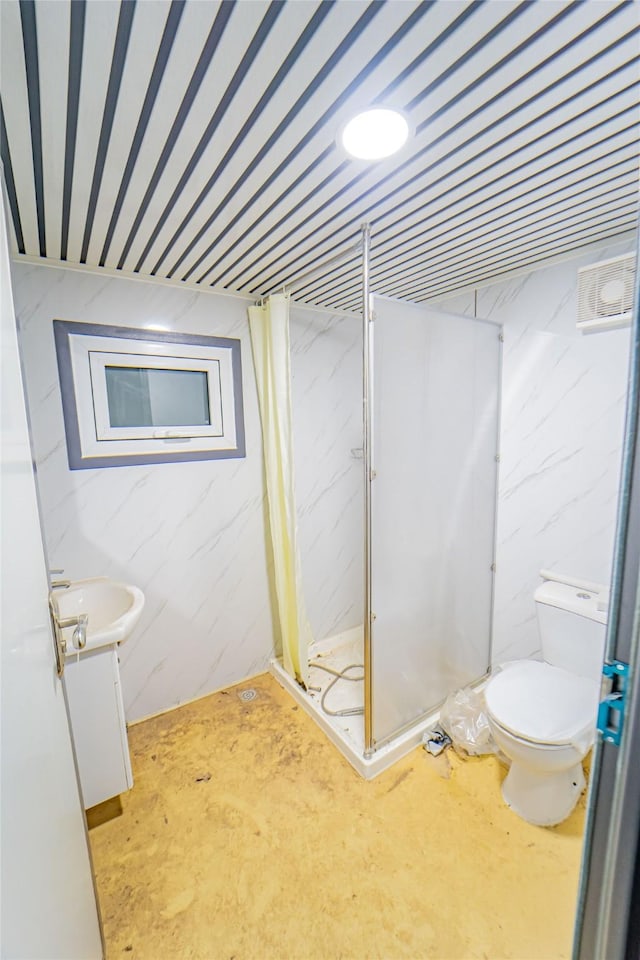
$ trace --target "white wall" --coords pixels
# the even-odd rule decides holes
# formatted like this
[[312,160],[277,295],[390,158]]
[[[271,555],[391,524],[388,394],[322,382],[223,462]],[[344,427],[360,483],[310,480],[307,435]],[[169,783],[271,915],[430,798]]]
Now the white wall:
[[[264,670],[272,650],[273,630],[267,565],[270,559],[265,540],[261,438],[246,315],[246,301],[164,285],[18,262],[13,265],[14,290],[49,560],[72,579],[103,574],[134,583],[146,592],[146,609],[137,631],[121,649],[122,680],[129,721],[181,703]],[[160,324],[181,332],[237,337],[241,339],[247,452],[245,459],[72,471],[68,468],[52,327],[53,318],[129,326]],[[349,458],[349,447],[360,445],[359,329],[357,320],[294,310],[292,314],[292,345],[302,566],[312,627],[319,637],[361,622],[359,466]]]
[[600,582],[609,582],[613,551],[626,394],[629,342],[629,329],[584,335],[576,330],[577,267],[630,251],[631,243],[592,248],[578,257],[473,291],[465,291],[441,304],[442,308],[472,314],[477,295],[477,316],[504,323],[503,387],[493,648],[493,663],[538,653],[539,649],[533,593],[539,581],[539,569],[546,568]]
[[[104,574],[136,583],[146,591],[147,607],[137,632],[122,649],[123,684],[129,720],[165,709],[265,669],[273,638],[264,519],[261,441],[244,301],[164,285],[16,262],[14,286],[48,550],[52,566],[62,566],[72,578]],[[629,250],[620,244],[592,249],[581,257],[462,294],[439,305],[445,310],[473,314],[496,320],[505,325],[498,536],[493,661],[534,654],[538,648],[533,595],[541,566],[602,581],[610,577],[626,387],[628,330],[582,337],[575,329],[577,266]],[[159,322],[181,332],[235,336],[242,340],[247,459],[72,472],[68,470],[52,330],[54,318],[136,326]],[[318,639],[362,622],[362,466],[349,452],[361,444],[361,352],[359,320],[293,308],[291,321],[294,425],[303,582],[312,628]]]
[[315,638],[322,639],[363,623],[363,532],[363,461],[353,457],[351,451],[362,447],[362,338],[360,317],[329,316],[329,314],[291,308],[292,379],[296,488],[303,587],[309,618]]

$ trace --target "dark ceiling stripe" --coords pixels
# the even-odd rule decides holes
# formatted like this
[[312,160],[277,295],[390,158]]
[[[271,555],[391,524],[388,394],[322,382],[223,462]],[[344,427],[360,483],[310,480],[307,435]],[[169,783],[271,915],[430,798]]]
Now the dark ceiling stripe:
[[[576,134],[568,140],[562,142],[544,154],[545,158],[549,158],[570,143],[579,140],[588,134],[596,131],[599,127],[606,126],[614,119],[622,117],[626,114],[632,114],[634,121],[625,128],[598,141],[589,143],[588,147],[569,158],[594,149],[600,146],[605,147],[608,142],[625,132],[630,131],[637,133],[637,108],[634,106],[627,108],[612,116]],[[523,173],[522,177],[514,186],[518,186],[522,183],[526,183],[529,176],[527,172],[532,163],[538,162],[543,155],[542,154],[530,160],[526,161],[511,169],[508,173]],[[460,203],[465,201],[469,196],[473,196],[480,192],[484,187],[473,189],[470,194],[468,194],[456,201],[451,206],[453,207]],[[493,180],[489,182],[486,186],[500,185],[502,175],[498,174]],[[376,231],[376,243],[380,242],[380,232]],[[556,165],[552,160],[548,166],[552,168]],[[491,164],[488,169],[499,164],[501,161],[496,164]],[[618,94],[609,99],[615,100]],[[424,219],[427,221],[432,217],[428,217]],[[398,226],[399,221],[394,224]],[[445,193],[451,192],[451,189]]]
[[27,86],[35,196],[40,257],[46,257],[46,243],[42,143],[40,87],[37,30],[34,0],[20,0],[20,12],[22,28],[24,57]]
[[[493,129],[534,101],[545,92],[551,91],[585,66],[584,61],[557,82],[549,85],[495,121],[481,132],[458,144],[437,160],[385,194],[383,199],[384,203],[417,181],[423,181],[426,172],[434,169],[454,156],[456,152],[471,144],[488,130]],[[440,106],[428,119],[431,124],[468,95],[474,93],[478,84],[489,77],[509,60],[526,50],[529,44],[543,36],[572,10],[573,6],[564,8],[533,35],[518,45],[504,57],[447,102]],[[444,141],[485,109],[484,103],[455,124],[448,126],[443,132],[388,175],[380,180],[370,192],[375,192],[423,157],[438,144]],[[563,45],[491,99],[490,103],[516,88],[591,33],[618,13],[620,8],[615,8],[607,13],[595,24],[591,25],[569,43]],[[306,243],[324,229],[324,224],[315,226],[312,232],[297,240],[270,263],[263,266],[262,270],[270,269],[284,258],[301,247],[308,253],[322,245],[321,240],[309,247]],[[317,216],[318,203],[316,199],[312,212],[262,255],[262,259]],[[357,184],[364,174],[360,173],[322,205],[329,205]],[[373,214],[382,201],[377,199],[364,210],[358,208],[358,220],[373,219]],[[422,188],[408,200],[398,204],[394,209],[399,209],[432,187],[431,182],[428,187]],[[361,203],[361,194],[343,206],[342,214]],[[252,284],[258,281],[260,274],[256,274],[244,283],[253,293]],[[340,245],[340,241],[327,251],[323,252],[322,257]],[[345,229],[354,229],[354,220],[345,225]],[[587,64],[604,55],[601,50]],[[272,275],[264,282],[272,282]],[[617,41],[606,49],[617,46]]]
[[[631,218],[619,224],[608,226],[596,233],[592,232],[580,242],[567,238],[549,250],[533,249],[528,257],[519,256],[506,267],[504,258],[496,261],[495,269],[475,274],[463,273],[450,281],[425,287],[416,298],[412,293],[411,299],[400,297],[394,298],[404,302],[415,303],[427,303],[458,294],[465,289],[472,289],[476,286],[488,286],[500,282],[508,282],[509,278],[503,274],[516,270],[518,275],[528,272],[527,268],[541,269],[545,262],[570,253],[577,255],[578,251],[602,240],[609,240],[615,243],[617,238],[635,227],[635,219]],[[358,296],[344,297],[337,293],[333,298],[329,298],[320,302],[314,300],[313,305],[321,309],[347,311],[360,311],[360,300]],[[394,297],[390,287],[373,291],[381,296]],[[294,297],[298,302],[307,303],[306,298]]]
[[[217,131],[236,94],[246,77],[251,66],[284,8],[284,4],[279,0],[272,0],[251,41],[245,51],[197,146],[161,214],[157,219],[153,229],[134,268],[135,273],[140,271],[148,254],[165,224],[214,135]],[[202,200],[217,178],[217,172],[208,180],[208,186],[199,196],[182,222],[184,224],[200,205]],[[254,110],[247,123],[242,125],[241,134],[246,135],[255,121]],[[151,271],[151,275],[155,275],[159,266],[171,245],[171,241],[167,248]],[[227,164],[223,159],[217,170]]]
[[[531,175],[529,171],[531,164],[539,161],[541,157],[550,158],[560,149],[573,142],[578,141],[585,136],[587,132],[592,134],[601,127],[606,127],[611,121],[629,114],[635,118],[637,110],[636,106],[631,106],[562,142],[546,154],[542,154],[513,168],[509,174],[522,172],[522,177],[509,188],[512,189],[529,182]],[[617,131],[598,140],[589,142],[587,146],[578,150],[561,161],[565,163],[601,148],[605,160],[599,157],[588,164],[599,163],[608,165],[609,158],[617,150],[627,148],[638,139],[631,139],[621,147],[612,147],[612,142],[626,133],[631,133],[637,136],[637,121],[634,119],[631,123]],[[503,175],[499,174],[490,181],[451,203],[448,208],[449,215],[456,206],[475,196],[481,195],[479,200],[463,209],[458,215],[469,216],[472,210],[487,199],[499,196],[503,188],[502,183]],[[398,218],[391,226],[398,228],[395,234],[383,241],[386,251],[388,242],[402,237],[404,218]],[[430,213],[425,217],[412,223],[411,229],[421,228],[425,231],[435,216]],[[551,158],[549,164],[535,173],[536,178],[547,171],[553,171],[558,164]],[[453,185],[436,198],[440,201],[457,189],[460,185]],[[490,196],[481,196],[488,186],[497,188]],[[428,201],[415,211],[430,209],[432,201]],[[377,240],[388,228],[383,226],[377,235]],[[545,182],[553,183],[553,179]]]
[[118,262],[118,269],[122,269],[168,161],[179,140],[179,136],[216,51],[218,47],[234,7],[233,2],[220,2],[215,19],[190,80],[186,91],[169,133],[138,210]]
[[[524,247],[531,246],[537,234],[544,232],[545,237],[551,237],[559,233],[566,233],[567,227],[583,229],[593,221],[600,221],[604,215],[608,221],[637,208],[637,192],[631,185],[622,196],[617,197],[613,202],[611,198],[603,200],[599,203],[585,204],[584,209],[568,211],[566,216],[557,218],[552,214],[528,224],[526,230],[518,235],[517,230],[504,233],[498,231],[494,237],[489,233],[481,237],[469,256],[458,256],[454,253],[456,268],[460,267],[482,265],[487,259],[491,259],[502,252],[510,253]],[[450,274],[452,264],[430,258],[431,250],[425,250],[425,259],[422,268],[414,268],[410,276],[385,280],[372,275],[372,286],[390,282],[396,290],[409,292],[425,279],[434,280]],[[483,256],[477,256],[476,248],[487,253]],[[578,223],[570,223],[578,218]]]
[[[374,219],[375,211],[384,203],[416,182],[424,182],[426,175],[451,160],[462,150],[521,111],[547,92],[555,91],[571,77],[583,71],[587,65],[603,56],[605,51],[599,51],[594,57],[581,63],[558,81],[551,84],[534,96],[521,103],[471,137],[457,145],[393,189],[382,198],[374,201],[366,207],[358,209],[358,220]],[[577,98],[623,70],[635,64],[637,58],[634,58],[617,67],[608,74],[554,105],[543,114],[513,130],[491,144],[491,151],[520,133],[566,106],[573,103]],[[383,213],[385,218],[410,204],[413,208],[418,197],[432,190],[438,184],[446,181],[455,173],[467,166],[465,162],[455,167],[448,167],[440,177],[431,180],[414,193]],[[280,255],[279,260],[274,261],[268,266],[272,266],[293,251],[302,246],[306,255],[324,244],[322,239],[309,246],[305,243],[323,230],[326,224],[315,227],[314,231],[301,238]],[[466,123],[466,117],[460,122],[448,128],[412,158],[413,162],[446,138],[456,129]],[[487,170],[504,161],[505,157],[490,164],[468,178],[469,181],[475,179]],[[559,126],[546,131],[535,139],[540,143],[567,123],[563,122]],[[344,241],[344,237],[336,240],[332,247],[323,249],[319,256],[326,257]],[[342,212],[360,204],[363,197],[358,197],[344,205]],[[265,278],[260,284],[270,284],[273,280],[282,278],[282,273]],[[295,232],[316,215],[314,211],[291,232]],[[632,88],[635,84],[631,84],[602,103],[605,103]],[[529,142],[506,156],[511,158],[531,144]],[[352,220],[340,228],[346,231],[354,228],[356,222]],[[620,40],[604,49],[609,52],[617,46]],[[639,31],[637,27],[625,35],[625,39]],[[257,275],[247,282],[247,286],[257,280]],[[379,183],[369,192],[373,193],[379,189]],[[255,292],[259,287],[249,287],[251,293]],[[404,215],[394,222],[393,226],[403,219]],[[585,113],[589,113],[596,108],[590,107]],[[578,116],[574,116],[570,122],[575,121]],[[306,261],[305,267],[310,263],[314,261]],[[388,225],[384,230],[389,229],[392,225]]]
[[[637,138],[627,141],[622,146],[611,148],[611,140],[621,135],[617,133],[613,136],[578,151],[560,163],[564,164],[576,158],[582,158],[585,153],[592,151],[600,143],[607,142],[609,151],[605,160],[601,155],[589,161],[579,160],[573,168],[546,177],[544,183],[531,186],[529,175],[507,188],[509,192],[524,184],[529,188],[504,201],[504,188],[501,177],[493,180],[491,184],[498,184],[493,193],[484,196],[452,215],[452,206],[437,211],[398,229],[396,233],[383,239],[385,252],[392,258],[396,249],[406,248],[406,231],[420,229],[424,234],[425,226],[440,214],[444,215],[448,222],[455,217],[462,217],[470,221],[470,214],[478,207],[494,199],[502,200],[489,209],[493,211],[521,200],[530,193],[540,190],[541,186],[551,189],[557,189],[555,185],[576,171],[580,177],[584,177],[584,170],[590,166],[599,165],[598,176],[605,170],[614,169],[618,164],[612,164],[611,160],[614,155],[638,143]],[[454,206],[485,191],[486,186],[475,190],[453,204]],[[551,163],[537,172],[536,177],[555,170],[559,164]],[[430,210],[434,201],[429,201],[416,210],[411,212],[411,216],[423,210]],[[624,163],[634,159],[635,153],[618,162]],[[626,130],[634,130],[635,125],[631,124]],[[406,217],[401,223],[406,225]],[[429,226],[430,236],[433,226]],[[590,173],[589,178],[597,175]],[[437,226],[444,221],[439,221]],[[480,215],[485,215],[485,211]]]
[[[527,188],[512,196],[506,197],[501,175],[490,182],[498,186],[492,193],[485,194],[485,187],[477,189],[445,207],[441,207],[421,220],[412,223],[383,240],[376,233],[376,267],[388,263],[395,264],[399,254],[406,260],[407,254],[415,250],[419,256],[424,247],[424,241],[413,236],[409,240],[411,246],[407,247],[407,231],[420,230],[420,237],[428,235],[429,239],[448,234],[449,229],[457,221],[474,224],[475,209],[497,198],[498,202],[482,211],[479,216],[495,215],[500,209],[513,207],[514,211],[520,211],[538,202],[540,197],[526,203],[520,203],[526,196],[546,188],[545,196],[552,196],[584,181],[610,175],[618,166],[631,163],[637,168],[637,137],[619,147],[614,147],[611,142],[621,135],[617,133],[577,152],[561,161],[563,165],[576,159],[577,163],[571,168],[551,177],[544,175],[555,170],[559,164],[552,162],[536,172],[535,177],[545,176],[544,182],[531,185],[531,175],[527,174],[506,189],[509,194],[523,186]],[[583,158],[585,153],[592,152],[603,146],[607,148],[605,158],[601,153],[596,158],[585,162]],[[612,162],[613,158],[623,150],[631,151],[629,155],[616,163]],[[566,185],[558,186],[559,182],[572,175],[577,175],[577,179]],[[477,196],[477,200],[454,213],[454,208]],[[595,173],[586,174],[587,168],[597,166]],[[634,132],[635,123],[625,129]],[[432,204],[426,204],[423,208],[429,209]],[[439,227],[444,228],[438,233],[434,232]]]
[[[332,53],[323,66],[307,86],[291,108],[244,170],[233,186],[217,205],[213,212],[191,240],[166,275],[172,277],[180,265],[210,228],[213,223],[253,172],[290,124],[326,78],[334,67],[345,55],[384,5],[382,0],[374,0],[367,7],[356,23]],[[278,167],[273,176],[286,167],[292,157],[311,136],[320,123],[319,120],[301,142]],[[188,279],[219,240],[217,236],[213,243],[187,272],[182,279]],[[424,3],[412,14],[414,21],[425,12],[428,5]],[[231,229],[234,221],[225,224],[225,231]],[[343,96],[348,95],[346,90]]]
[[[525,221],[551,207],[574,202],[579,197],[587,193],[587,200],[601,196],[603,191],[598,192],[603,185],[609,188],[603,192],[607,194],[636,181],[637,173],[635,159],[628,157],[585,177],[583,168],[578,168],[578,179],[560,188],[554,183],[558,178],[544,183],[548,190],[533,200],[518,206],[518,200],[527,193],[539,190],[539,186],[517,197],[494,205],[481,213],[482,218],[493,218],[487,223],[478,223],[467,216],[467,210],[459,215],[462,225],[468,227],[455,236],[455,229],[447,218],[448,211],[443,211],[442,229],[438,232],[431,229],[416,242],[411,242],[409,246],[398,243],[391,247],[387,242],[377,248],[371,276],[379,282],[398,273],[412,269],[414,261],[422,262],[426,256],[430,256],[429,248],[441,237],[456,239],[475,236],[487,226],[492,231],[500,231],[504,225]],[[327,273],[296,289],[296,293],[312,296],[321,291],[331,279],[338,283],[349,273],[344,269],[333,274]],[[445,257],[464,244],[450,245],[446,242],[442,247]],[[623,181],[616,187],[611,187],[615,181]],[[616,174],[616,168],[627,167]]]
[[[592,226],[578,225],[564,231],[560,239],[547,242],[532,243],[528,241],[524,244],[529,252],[528,256],[517,252],[511,257],[506,257],[502,254],[494,257],[486,266],[476,271],[467,269],[457,270],[457,263],[452,263],[450,273],[439,279],[425,278],[421,286],[411,289],[412,300],[416,293],[423,299],[430,299],[442,295],[443,288],[447,288],[448,292],[455,293],[475,282],[483,282],[479,277],[491,276],[491,267],[495,264],[497,268],[496,275],[534,263],[544,258],[541,254],[552,256],[562,245],[570,250],[595,241],[603,235],[614,236],[626,230],[629,224],[634,225],[635,213],[629,214],[622,213],[607,217],[605,223],[596,229]],[[392,282],[372,286],[372,292],[382,295],[392,296],[400,292],[403,287]],[[357,295],[351,294],[337,293],[337,300],[333,298],[322,301],[323,305],[339,302],[345,303],[357,301]],[[578,244],[576,238],[588,231],[587,237],[583,244]],[[551,251],[546,251],[551,243]],[[488,267],[489,273],[483,273]]]
[[496,260],[494,270],[490,264],[484,271],[462,272],[438,284],[426,286],[417,291],[417,298],[412,302],[420,302],[456,292],[475,284],[483,284],[494,278],[499,279],[501,275],[512,270],[523,268],[540,263],[559,255],[563,252],[575,251],[604,239],[612,239],[634,227],[637,218],[633,215],[621,218],[620,222],[606,225],[596,231],[589,227],[587,237],[579,238],[580,231],[571,232],[549,249],[542,245],[536,246],[529,255],[524,257],[520,254],[506,260],[502,258]]
[[[470,5],[430,43],[423,50],[372,102],[377,103],[384,103],[398,85],[409,77],[427,58],[431,57],[436,49],[463,24],[473,10]],[[440,77],[447,79],[488,42],[496,37],[526,9],[527,4],[523,3],[513,10],[477,42],[467,50],[428,87],[429,93],[440,83]],[[238,275],[227,281],[223,279],[264,242],[264,236],[260,236],[255,242],[248,247],[219,275],[211,280],[211,286],[222,285],[224,281],[229,288],[233,288],[243,275],[255,267],[255,260],[240,271]],[[261,216],[263,222],[275,208],[279,206],[286,195],[291,194],[316,166],[315,162],[301,173],[294,183],[287,188],[286,194],[281,194],[271,203]],[[299,210],[309,202],[308,194],[292,207],[287,207],[287,212],[269,227],[269,234],[273,233],[288,220],[292,219]],[[314,194],[318,193],[334,180],[338,173],[352,165],[348,162],[341,164],[338,170],[332,170],[314,189]],[[255,230],[255,224],[251,223],[234,242],[238,246]],[[210,265],[207,271],[198,278],[199,283],[224,260],[226,252]],[[369,174],[368,169],[351,181],[351,185]],[[333,145],[322,153],[323,160],[333,153]],[[274,249],[276,244],[267,250],[267,255]]]
[[100,188],[102,181],[108,148],[112,130],[133,22],[136,0],[127,0],[121,3],[113,54],[95,162],[80,258],[81,263],[85,264],[92,231]]
[[172,0],[152,72],[123,175],[106,234],[99,262],[99,266],[104,266],[106,261],[113,237],[144,137],[158,94],[161,83],[174,42],[185,5],[185,0]]
[[[287,168],[292,158],[302,151],[329,119],[348,99],[366,78],[426,13],[432,4],[430,0],[422,3],[396,31],[342,93],[311,127],[291,151],[278,165],[261,186],[225,226],[226,231],[230,230],[253,204],[257,195],[265,191]],[[322,81],[327,77],[338,62],[348,53],[349,49],[374,16],[379,12],[381,5],[377,2],[371,4],[360,19],[329,58],[293,108],[297,112]],[[207,229],[211,226],[222,210],[246,180],[286,128],[293,110],[281,122],[263,149],[206,222]],[[190,277],[201,265],[220,240],[219,234],[186,273],[182,279]],[[170,277],[194,246],[190,245],[171,269]],[[328,156],[334,149],[333,143],[323,154]],[[203,276],[210,272],[212,265]]]
[[[524,42],[513,49],[442,106],[429,117],[430,123],[475,90],[478,85],[515,57],[529,43],[539,38],[555,26],[571,12],[574,7],[568,5]],[[269,248],[261,254],[261,261],[305,225],[317,216],[317,197],[320,188],[317,187],[298,204],[298,208],[315,199],[311,213]],[[323,206],[327,206],[339,199],[370,174],[369,169],[365,169],[354,176],[351,180],[324,202]],[[438,141],[434,141],[417,154],[413,155],[390,174],[378,181],[376,189],[393,179],[404,170],[412,165],[416,159],[425,154]],[[478,52],[488,38],[493,38],[495,31],[491,31],[480,43],[475,44],[451,66],[457,70],[466,63],[470,56]],[[323,182],[322,187],[333,181],[342,170],[351,167],[351,162],[340,164],[338,169],[331,171]],[[437,76],[418,96],[423,98],[432,93],[440,84],[440,80]],[[257,261],[253,261],[231,283],[236,282],[240,277],[255,268]],[[443,139],[459,126],[468,121],[465,117],[456,127],[446,131],[439,139]],[[248,286],[257,281],[260,273],[247,280],[244,285]],[[268,270],[278,261],[278,257],[262,268]],[[358,199],[349,204],[342,212],[360,201],[360,195]],[[281,256],[285,256],[299,245],[295,244]],[[410,102],[413,109],[418,98],[414,97]],[[448,78],[454,70],[450,68],[446,74]],[[406,112],[410,113],[409,107],[405,107]],[[386,95],[385,91],[379,99]],[[498,28],[505,22],[501,21]]]
[[3,167],[8,201],[17,242],[18,251],[24,255],[25,247],[13,169],[2,101],[0,99],[0,155]]
[[69,56],[67,91],[67,103],[62,208],[61,239],[61,260],[67,260],[71,204],[77,133],[86,11],[86,0],[72,0],[70,7],[70,23]]
[[[195,213],[218,180],[293,66],[298,60],[337,0],[323,0],[287,55],[228,149],[209,178],[158,259],[150,273],[154,276],[171,249]],[[201,140],[197,150],[175,189],[159,220],[136,268],[139,269],[165,223],[170,212],[174,207],[205,148],[208,144],[222,117],[217,111]],[[249,48],[243,58],[229,87],[230,94],[228,104],[245,77],[256,53]],[[272,4],[278,11],[282,9],[282,4]]]
[[[470,4],[432,41],[421,52],[373,101],[380,103],[393,92],[399,83],[403,81],[412,73],[453,33],[460,27],[480,4]],[[290,195],[312,172],[316,167],[333,153],[335,149],[333,143],[297,177],[294,183],[287,185],[286,191],[275,199],[260,217],[264,221],[275,208],[279,206],[285,196]],[[225,229],[232,229],[235,225],[276,177],[272,175],[236,214]],[[231,265],[227,266],[222,274],[211,281],[210,286],[222,284],[224,276],[234,269],[239,262],[246,257],[264,240],[261,236],[257,241],[242,253]],[[294,217],[297,212],[307,201],[307,196],[302,201],[287,209],[287,213],[268,229],[270,233],[275,230],[284,222]],[[350,161],[341,163],[338,169],[331,172],[320,185],[314,188],[314,193],[350,166]],[[217,258],[198,279],[199,284],[226,258],[227,250]],[[238,247],[256,227],[252,222],[234,242]],[[343,102],[344,94],[325,114],[322,123],[326,122]],[[401,32],[400,40],[406,30],[406,23],[389,41],[389,50],[397,44],[397,34]],[[308,135],[296,147],[294,153],[299,152],[309,139]],[[509,19],[514,19],[524,5],[523,3],[510,14]],[[218,242],[214,240],[203,256],[203,261]],[[384,47],[375,58],[376,64],[386,53]],[[360,74],[349,87],[349,94],[353,89],[354,85],[360,82]],[[235,280],[227,281],[227,286],[232,287]],[[196,270],[197,264],[191,269]]]
[[[604,179],[596,185],[592,184],[561,197],[551,197],[550,202],[540,204],[530,203],[526,205],[529,209],[525,212],[519,210],[511,211],[483,224],[473,225],[450,239],[457,242],[435,244],[440,239],[447,236],[445,230],[436,235],[429,235],[420,252],[409,255],[404,251],[395,256],[396,269],[395,280],[401,282],[403,273],[413,272],[427,259],[431,268],[450,256],[457,256],[467,250],[496,245],[502,237],[514,235],[534,222],[537,228],[543,222],[562,223],[562,215],[577,216],[611,203],[612,198],[619,199],[621,194],[626,197],[631,195],[635,189],[636,175],[628,170],[616,175],[609,176],[604,170],[601,175]],[[380,281],[388,279],[391,275],[392,268],[382,266],[376,261],[375,277]],[[578,200],[581,206],[577,210]]]

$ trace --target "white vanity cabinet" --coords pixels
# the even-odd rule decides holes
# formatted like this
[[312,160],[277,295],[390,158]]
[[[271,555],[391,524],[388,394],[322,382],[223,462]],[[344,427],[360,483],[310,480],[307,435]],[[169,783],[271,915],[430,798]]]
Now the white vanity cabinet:
[[78,657],[74,654],[68,655],[65,664],[64,676],[83,799],[85,810],[132,788],[133,782],[121,688],[117,644],[82,651]]

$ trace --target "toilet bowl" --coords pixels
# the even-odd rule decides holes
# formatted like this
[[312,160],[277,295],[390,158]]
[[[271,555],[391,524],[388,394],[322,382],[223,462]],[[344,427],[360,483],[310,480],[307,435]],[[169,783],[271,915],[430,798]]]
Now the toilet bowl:
[[519,815],[533,824],[549,827],[569,817],[585,785],[582,761],[593,744],[599,698],[606,619],[604,607],[605,587],[587,591],[565,583],[549,582],[538,588],[535,595],[544,661],[522,660],[509,662],[489,680],[484,692],[489,723],[495,742],[512,764],[502,786],[503,800]]
[[538,825],[551,825],[561,822],[571,813],[585,785],[582,761],[593,743],[599,690],[599,683],[543,662],[526,660],[512,662],[493,678],[485,690],[488,720],[495,741],[504,755],[511,759],[511,765],[501,789],[506,803],[523,818]]

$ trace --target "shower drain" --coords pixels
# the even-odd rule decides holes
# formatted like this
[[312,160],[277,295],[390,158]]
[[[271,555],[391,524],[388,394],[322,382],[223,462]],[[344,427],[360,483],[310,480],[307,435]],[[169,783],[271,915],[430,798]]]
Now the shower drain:
[[257,693],[255,689],[246,689],[238,693],[238,697],[241,701],[246,702],[252,701],[257,698]]

